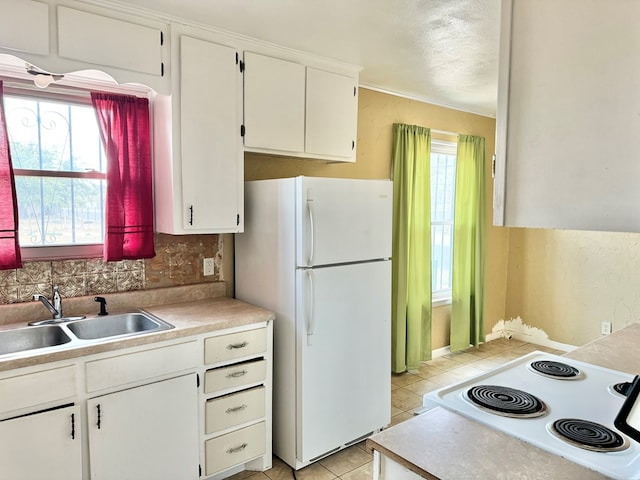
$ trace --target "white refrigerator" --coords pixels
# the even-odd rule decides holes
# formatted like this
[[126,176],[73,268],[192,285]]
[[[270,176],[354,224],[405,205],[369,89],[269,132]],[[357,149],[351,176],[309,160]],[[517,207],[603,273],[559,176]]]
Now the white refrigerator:
[[296,177],[291,178],[245,182],[245,232],[235,236],[235,277],[237,298],[276,312],[274,343],[273,452],[292,467],[298,469],[360,440],[390,423],[391,271],[392,182],[388,180],[364,180]]

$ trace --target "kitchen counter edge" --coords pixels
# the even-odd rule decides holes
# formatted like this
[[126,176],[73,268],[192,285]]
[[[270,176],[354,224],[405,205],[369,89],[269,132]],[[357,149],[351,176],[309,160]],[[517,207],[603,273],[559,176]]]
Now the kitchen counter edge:
[[[522,441],[441,407],[437,407],[422,414],[387,429],[370,437],[366,442],[368,448],[376,450],[402,466],[426,479],[445,480],[470,480],[480,478],[515,478],[531,480],[551,480],[555,478],[579,478],[583,480],[603,480],[609,477],[544,451]],[[614,333],[594,341],[567,354],[566,357],[634,374],[632,366],[638,364],[639,355],[634,347],[640,342],[640,324],[632,324]]]
[[62,347],[53,351],[49,350],[45,353],[40,353],[36,350],[8,356],[0,360],[0,372],[95,354],[166,341],[233,328],[272,321],[276,318],[274,312],[227,297],[215,297],[206,299],[164,305],[150,306],[140,309],[172,324],[174,328],[159,332],[127,337],[123,337],[67,348]]

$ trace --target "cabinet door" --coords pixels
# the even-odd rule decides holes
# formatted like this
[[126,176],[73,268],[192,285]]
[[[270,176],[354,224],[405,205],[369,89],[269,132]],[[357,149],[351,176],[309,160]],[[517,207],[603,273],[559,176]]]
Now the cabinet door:
[[246,147],[252,147],[297,152],[304,152],[305,92],[305,66],[300,64],[253,53],[245,52],[244,93],[244,117],[245,133],[244,142]]
[[0,478],[9,480],[31,480],[36,479],[59,480],[82,480],[81,434],[79,406],[71,406],[24,416],[0,422]]
[[[41,2],[25,0],[2,0],[2,7],[5,14],[0,16],[0,47],[21,52],[45,55],[49,55],[49,6]],[[25,26],[29,26],[28,34],[25,31]]]
[[552,0],[505,0],[503,4],[497,127],[497,156],[494,207],[494,223],[507,226],[639,232],[640,226],[638,180],[640,176],[640,164],[636,147],[640,124],[638,110],[640,103],[640,64],[637,53],[640,49],[640,1],[621,0],[612,8],[604,8],[599,0],[571,0],[560,2]]
[[357,122],[357,83],[354,78],[307,67],[306,100],[306,139],[305,152],[314,154],[336,156],[355,159],[355,150]]
[[235,49],[186,36],[180,36],[180,114],[183,215],[183,229],[190,231],[216,231],[241,232],[240,215],[242,211],[243,163],[241,145],[239,111],[240,97],[240,76]]
[[87,400],[91,479],[117,480],[133,480],[159,478],[178,480],[193,480],[198,478],[199,450],[198,446],[197,391],[195,373]]
[[58,50],[61,57],[82,61],[93,64],[106,66],[158,76],[162,76],[161,30],[125,21],[107,17],[62,6],[57,8],[58,18]]

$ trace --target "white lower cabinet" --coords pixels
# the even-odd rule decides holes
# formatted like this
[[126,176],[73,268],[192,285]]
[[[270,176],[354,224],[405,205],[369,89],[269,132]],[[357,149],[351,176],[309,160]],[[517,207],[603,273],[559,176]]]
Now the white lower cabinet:
[[400,464],[375,450],[374,451],[373,480],[420,480],[424,478]]
[[198,427],[196,374],[189,374],[178,377],[94,398],[87,400],[88,411],[90,464],[91,480],[105,479],[131,480],[149,478],[180,480],[194,479],[198,477]]
[[243,470],[263,471],[271,468],[272,388],[273,326],[268,321],[156,343],[89,355],[67,360],[0,372],[0,480],[195,480],[202,478],[217,480]]
[[205,445],[206,473],[208,475],[224,470],[235,465],[241,464],[265,453],[266,447],[266,434],[265,421],[206,441]]
[[36,479],[59,480],[82,480],[82,445],[80,419],[80,408],[75,404],[0,421],[0,480],[32,480]]
[[201,398],[203,412],[205,476],[219,479],[241,470],[265,470],[271,467],[271,444],[272,346],[273,336],[271,323],[259,328],[253,327],[204,338],[204,360],[205,366],[203,394]]
[[265,388],[261,386],[210,400],[206,402],[205,427],[205,434],[214,433],[223,429],[255,420],[262,419],[265,414]]

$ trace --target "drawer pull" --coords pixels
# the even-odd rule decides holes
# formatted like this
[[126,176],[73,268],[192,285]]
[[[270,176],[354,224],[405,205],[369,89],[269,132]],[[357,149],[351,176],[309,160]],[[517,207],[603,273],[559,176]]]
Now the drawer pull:
[[228,408],[226,411],[227,414],[235,413],[236,412],[241,411],[247,408],[247,406],[248,405],[244,404],[239,406]]
[[245,449],[248,445],[247,443],[243,443],[242,445],[235,447],[227,449],[226,452],[229,454],[237,453],[240,452]]
[[242,343],[233,344],[229,344],[227,347],[228,350],[240,349],[245,347],[249,344],[248,343],[247,341],[243,341]]
[[243,371],[237,371],[226,375],[226,378],[236,378],[241,377],[247,374],[248,372],[245,370],[241,370]]

